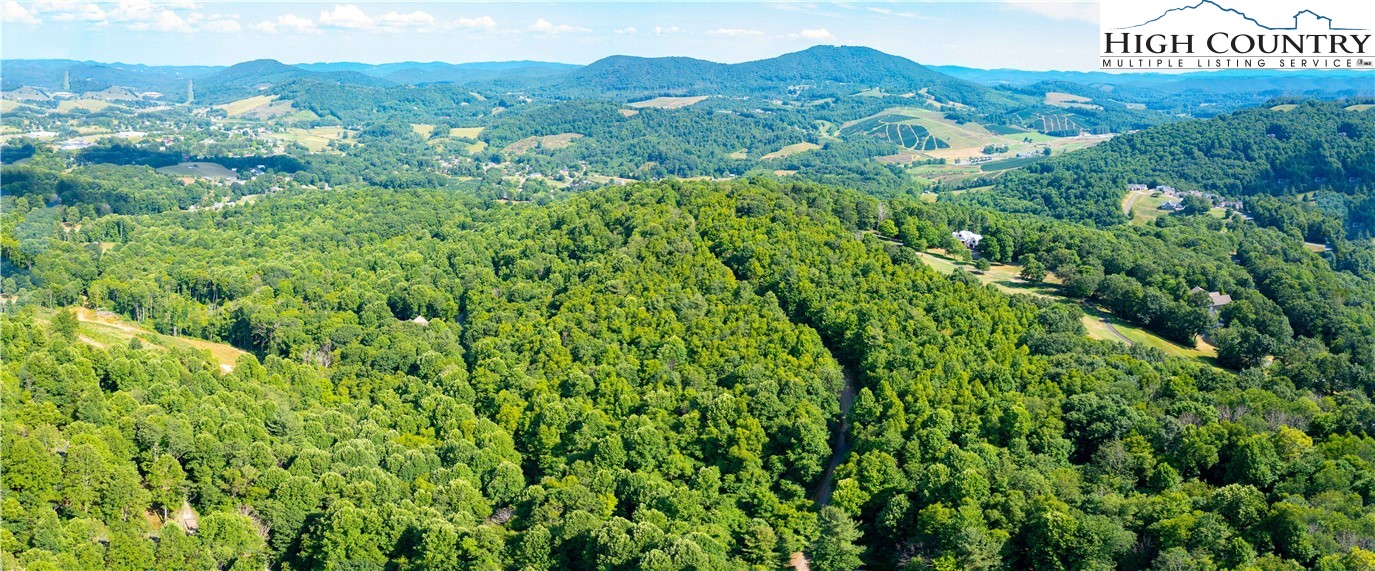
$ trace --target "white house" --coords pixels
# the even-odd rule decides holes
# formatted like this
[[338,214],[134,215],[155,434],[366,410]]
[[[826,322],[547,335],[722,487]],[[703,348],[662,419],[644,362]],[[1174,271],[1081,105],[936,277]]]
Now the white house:
[[954,238],[961,243],[967,248],[971,250],[975,249],[983,237],[982,235],[965,230],[961,230],[952,233]]

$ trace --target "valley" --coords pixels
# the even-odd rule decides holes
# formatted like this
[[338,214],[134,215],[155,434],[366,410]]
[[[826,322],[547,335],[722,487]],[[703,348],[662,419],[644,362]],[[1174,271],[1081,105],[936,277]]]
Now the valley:
[[[59,60],[6,60],[0,103],[0,415],[4,436],[0,567],[7,569],[512,569],[880,569],[1310,569],[1360,571],[1375,558],[1375,110],[1375,87],[1356,73],[1111,74],[931,66],[869,48],[808,43],[806,48],[748,61],[609,55],[580,66],[536,61],[356,63],[259,59],[231,65],[158,66]],[[303,37],[441,31],[597,46],[592,28],[538,17],[516,29],[462,15],[428,28],[422,15],[323,4]],[[714,41],[804,41],[733,26],[703,32]],[[623,26],[606,33],[616,42],[667,41],[681,31]],[[251,33],[282,33],[295,19],[258,21]],[[863,13],[922,22],[885,5]]]

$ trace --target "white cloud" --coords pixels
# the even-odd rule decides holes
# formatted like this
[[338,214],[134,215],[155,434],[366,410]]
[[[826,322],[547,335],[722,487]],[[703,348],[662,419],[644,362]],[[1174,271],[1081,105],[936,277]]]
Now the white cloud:
[[924,18],[915,12],[901,12],[886,8],[880,7],[868,7],[867,10],[881,14],[901,17],[906,18]]
[[416,11],[404,14],[393,11],[380,16],[377,20],[382,27],[391,30],[397,30],[405,28],[416,28],[427,29],[433,27],[436,23],[436,19],[428,13],[423,11]]
[[161,10],[148,20],[131,23],[128,29],[136,31],[151,31],[172,32],[189,33],[194,30],[184,18],[169,10]]
[[319,18],[320,26],[324,27],[350,29],[371,29],[374,25],[374,20],[365,13],[362,9],[355,5],[336,5],[332,11],[321,11]]
[[613,30],[613,34],[624,35],[630,35],[637,34],[638,30],[632,26],[624,28]]
[[236,33],[242,31],[242,26],[236,19],[214,15],[210,19],[199,25],[200,29],[210,32],[221,33]]
[[160,16],[159,10],[154,7],[153,3],[147,0],[121,0],[110,12],[110,20],[125,22],[149,22]]
[[1094,23],[1098,22],[1099,9],[1097,3],[1087,2],[1058,2],[1008,1],[1007,5],[1015,9],[1031,12],[1055,20],[1067,20]]
[[286,14],[278,17],[276,20],[262,21],[254,24],[250,27],[255,30],[270,33],[312,33],[318,31],[313,21],[307,18],[303,18],[292,14]]
[[542,18],[534,22],[527,28],[531,31],[544,34],[557,34],[575,32],[590,32],[591,30],[587,28],[561,24],[554,24]]
[[71,9],[65,9],[55,13],[52,20],[59,21],[73,21],[104,22],[107,16],[106,12],[99,6],[93,3],[85,3],[71,6]]
[[454,22],[455,26],[460,28],[479,29],[485,29],[489,30],[496,27],[496,23],[494,19],[488,16],[483,16],[476,18],[471,18],[463,17]]
[[709,35],[729,37],[754,37],[763,36],[764,32],[752,29],[730,28],[719,28],[705,32]]
[[804,29],[797,35],[801,38],[811,40],[834,40],[835,38],[828,30],[824,28],[818,29]]
[[660,36],[682,32],[678,26],[660,27],[656,26],[654,30],[655,35]]
[[0,20],[6,23],[35,24],[39,23],[39,20],[19,3],[13,0],[7,0],[3,6],[3,16]]

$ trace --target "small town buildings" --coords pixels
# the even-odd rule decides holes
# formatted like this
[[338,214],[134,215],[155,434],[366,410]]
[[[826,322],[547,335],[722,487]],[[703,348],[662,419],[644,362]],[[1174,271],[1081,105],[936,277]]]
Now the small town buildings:
[[1143,191],[1148,190],[1147,185],[1143,184],[1128,184],[1128,191]]

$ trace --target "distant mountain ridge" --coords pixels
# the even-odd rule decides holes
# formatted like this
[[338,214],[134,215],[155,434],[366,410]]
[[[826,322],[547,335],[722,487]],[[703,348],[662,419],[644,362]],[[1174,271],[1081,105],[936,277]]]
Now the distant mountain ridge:
[[615,56],[604,58],[573,72],[563,81],[548,85],[545,91],[575,97],[594,92],[630,99],[658,96],[715,94],[740,95],[799,90],[807,88],[830,88],[843,87],[856,90],[876,88],[895,93],[913,93],[925,90],[936,99],[975,105],[985,103],[990,94],[985,87],[947,75],[907,59],[866,47],[846,46],[816,46],[802,51],[784,54],[776,57],[733,64],[725,64],[684,57],[649,58],[629,56]]

